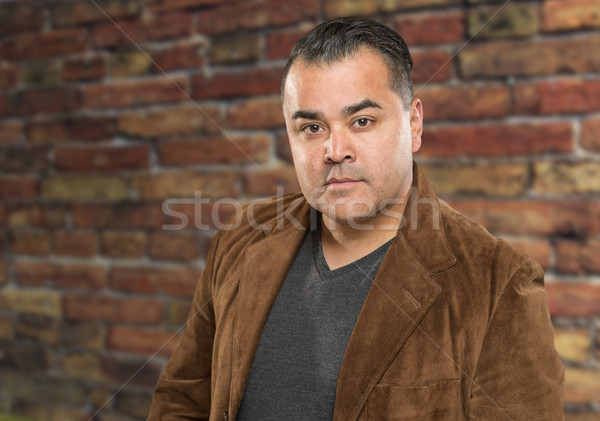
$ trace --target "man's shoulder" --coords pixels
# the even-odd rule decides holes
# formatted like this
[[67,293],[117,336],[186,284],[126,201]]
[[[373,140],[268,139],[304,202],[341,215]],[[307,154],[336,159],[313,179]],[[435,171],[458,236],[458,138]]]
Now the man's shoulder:
[[494,266],[501,265],[509,272],[513,272],[526,264],[537,265],[534,261],[522,251],[510,245],[506,241],[491,234],[484,226],[458,211],[445,202],[440,200],[441,217],[446,240],[453,253],[459,255],[464,259],[479,260],[483,266],[489,266],[494,271]]

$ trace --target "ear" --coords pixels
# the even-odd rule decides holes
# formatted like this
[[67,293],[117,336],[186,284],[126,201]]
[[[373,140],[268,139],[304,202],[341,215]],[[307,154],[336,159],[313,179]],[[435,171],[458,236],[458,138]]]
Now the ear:
[[422,139],[421,138],[423,130],[423,104],[419,98],[414,98],[411,104],[410,122],[411,128],[412,152],[413,153],[417,152],[420,148]]

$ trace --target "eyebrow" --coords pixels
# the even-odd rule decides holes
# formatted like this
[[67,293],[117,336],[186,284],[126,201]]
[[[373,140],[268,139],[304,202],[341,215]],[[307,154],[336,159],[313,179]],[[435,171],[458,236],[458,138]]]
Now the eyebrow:
[[312,120],[316,120],[321,119],[323,113],[316,111],[302,110],[298,110],[293,114],[292,119],[297,119],[302,118]]
[[[382,107],[374,101],[367,98],[355,104],[348,105],[342,108],[342,113],[347,116],[351,115],[366,108],[377,108],[381,109]],[[322,118],[323,114],[319,111],[303,110],[298,110],[293,114],[292,119],[298,119],[302,118],[311,120],[317,120]]]
[[377,108],[381,109],[382,107],[373,100],[367,98],[358,103],[346,106],[342,110],[343,114],[347,116],[351,115],[366,108]]

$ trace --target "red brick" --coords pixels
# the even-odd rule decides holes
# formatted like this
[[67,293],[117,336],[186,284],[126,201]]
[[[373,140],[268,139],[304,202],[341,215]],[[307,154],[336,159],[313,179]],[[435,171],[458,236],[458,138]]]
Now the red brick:
[[292,155],[288,137],[286,131],[282,131],[277,135],[276,142],[276,153],[277,157],[281,159],[285,162],[289,164],[293,164],[293,159]]
[[62,345],[70,348],[103,349],[105,345],[105,329],[103,325],[95,322],[71,322],[61,321],[59,328],[60,341]]
[[276,94],[280,93],[281,77],[283,69],[279,67],[272,68],[262,68],[243,71],[222,73],[216,73],[208,75],[202,74],[198,74],[192,79],[193,93],[194,98],[199,99],[204,99],[237,97]]
[[188,316],[191,310],[191,302],[188,300],[176,300],[170,302],[168,310],[168,322],[173,325],[178,326],[182,326],[186,324],[188,320]]
[[43,198],[47,200],[52,200],[76,202],[83,201],[119,201],[128,198],[129,194],[129,184],[127,179],[118,176],[90,175],[81,175],[76,177],[58,176],[49,176],[43,179],[41,185],[41,190]]
[[40,31],[43,27],[44,23],[44,11],[39,5],[27,4],[22,4],[22,2],[6,2],[0,6],[0,36],[13,35],[24,32]]
[[102,248],[102,253],[108,257],[119,258],[134,258],[143,256],[146,252],[148,241],[146,232],[136,231],[106,231],[101,234]]
[[300,192],[300,188],[297,179],[295,171],[293,167],[283,167],[275,169],[265,169],[253,170],[245,172],[245,193],[249,196],[266,196],[278,194],[277,188],[282,188],[283,194]]
[[193,295],[196,283],[200,275],[200,270],[178,267],[163,267],[117,266],[112,268],[110,275],[110,288],[116,291],[129,292],[144,294],[165,294],[173,296],[179,296],[190,297]]
[[143,355],[157,355],[170,356],[178,345],[180,335],[171,332],[160,330],[152,330],[137,328],[126,326],[113,326],[110,330],[108,336],[108,349]]
[[[600,394],[600,371],[591,364],[589,368],[572,368],[567,366],[565,370],[565,378],[566,382],[565,389],[565,401],[568,405],[574,403],[585,404],[585,407],[594,408]],[[598,419],[599,412],[597,410],[593,413],[590,413],[568,414],[566,418],[567,421],[594,421]]]
[[[86,390],[80,384],[71,379],[66,379],[56,374],[46,373],[39,369],[35,371],[7,371],[5,377],[3,374],[3,385],[11,397],[15,399],[12,413],[21,415],[21,419],[51,419],[46,417],[50,407],[55,406],[59,402],[68,407],[75,407],[84,405],[87,400]],[[54,420],[76,421],[71,418],[54,418]],[[50,359],[51,355],[48,351],[46,356]]]
[[62,70],[62,64],[58,59],[52,58],[54,59],[39,59],[26,62],[21,65],[21,85],[28,87],[49,87],[59,85],[62,81],[61,76]]
[[12,254],[18,254],[38,256],[46,256],[50,254],[50,234],[46,231],[21,231],[14,230],[9,233],[10,249]]
[[252,163],[263,163],[268,161],[271,142],[270,138],[265,135],[256,134],[248,136],[240,136],[204,138],[193,140],[187,140],[163,141],[158,144],[158,152],[160,164],[164,166],[190,166],[204,164],[229,164]]
[[107,278],[107,272],[105,267],[96,265],[84,264],[74,264],[60,264],[55,267],[53,278],[53,284],[55,288],[63,288],[89,290],[97,290],[102,289],[106,286]]
[[49,283],[54,274],[54,268],[49,262],[34,262],[26,260],[27,261],[16,261],[14,264],[14,275],[17,282],[22,285],[38,287],[44,287]]
[[37,88],[18,92],[8,97],[8,107],[3,110],[0,104],[0,114],[15,116],[48,113],[52,113],[71,112],[80,109],[82,104],[82,98],[81,93],[78,88],[64,87],[53,87],[49,88]]
[[47,150],[39,148],[29,148],[21,147],[4,148],[0,149],[0,167],[4,173],[10,173],[37,172],[45,170],[47,167]]
[[423,134],[423,141],[419,156],[449,157],[468,156],[504,156],[535,155],[551,153],[572,153],[574,146],[572,125],[567,122],[553,122],[549,123],[488,124],[484,125],[446,126],[439,126],[426,128]]
[[192,262],[200,257],[200,241],[197,235],[193,234],[168,232],[155,232],[150,236],[149,251],[149,257],[156,260],[164,260],[188,262]]
[[597,0],[548,0],[543,2],[542,15],[542,27],[543,31],[548,32],[600,27],[600,5]]
[[593,80],[573,79],[563,79],[554,81],[542,82],[533,85],[521,84],[515,85],[514,91],[515,93],[513,112],[517,114],[562,114],[585,113],[600,110],[600,79]]
[[7,225],[11,227],[61,228],[66,226],[69,218],[69,212],[65,205],[52,206],[47,204],[40,205],[36,204],[34,205],[21,205],[13,206],[6,210]]
[[205,60],[205,51],[208,44],[204,41],[183,41],[167,48],[152,51],[152,59],[155,72],[167,72],[172,70],[187,69],[195,69],[204,66]]
[[13,322],[9,316],[0,316],[0,339],[9,341],[14,340],[15,336],[15,330],[13,327]]
[[23,137],[23,123],[18,120],[2,120],[0,123],[0,144],[4,145],[7,144],[14,144],[19,142]]
[[194,106],[177,107],[148,112],[125,114],[121,114],[118,121],[119,131],[125,135],[138,138],[158,138],[167,136],[201,134],[202,133],[217,133],[221,130],[222,120],[219,115],[221,110],[213,106],[196,105]]
[[589,52],[600,49],[600,36],[595,35],[564,39],[542,40],[529,42],[519,41],[505,41],[490,43],[471,44],[459,53],[460,72],[463,77],[468,79],[480,77],[495,78],[499,77],[567,74],[580,74],[600,71],[600,58],[595,55],[589,55]]
[[116,135],[116,120],[112,117],[81,117],[71,117],[49,120],[33,120],[29,121],[26,127],[26,132],[27,138],[30,142],[39,143],[52,143],[68,141],[82,141],[107,140]]
[[[155,384],[161,371],[162,365],[151,360],[132,358],[132,356],[122,356],[115,353],[101,355],[97,353],[76,351],[62,354],[59,362],[63,372],[69,377],[78,379],[78,385],[82,381],[92,381],[96,388],[109,389],[102,401],[99,406],[111,403],[115,396],[114,389],[110,389],[108,385],[114,384],[131,386],[135,388],[144,387],[147,391]],[[106,421],[124,421],[117,414],[110,418],[101,415],[101,420]],[[62,419],[58,417],[57,421]]]
[[319,2],[315,0],[298,0],[294,1],[288,0],[252,0],[228,4],[207,10],[199,15],[198,26],[199,32],[209,34],[231,32],[241,29],[252,29],[278,26],[282,26],[316,18],[319,12]]
[[76,204],[73,208],[73,220],[76,227],[81,228],[100,228],[123,229],[160,229],[165,222],[166,218],[160,203],[153,204],[120,202],[112,205],[86,204]]
[[250,99],[246,101],[236,103],[230,106],[227,117],[227,127],[234,129],[256,129],[281,128],[285,126],[285,122],[283,116],[280,97],[263,97],[265,98]]
[[160,103],[168,103],[185,101],[187,97],[187,79],[180,77],[173,79],[164,77],[164,78],[147,79],[138,81],[130,81],[115,83],[108,85],[101,84],[88,86],[85,92],[85,103],[87,107],[95,109],[102,108],[118,108],[145,105],[152,105]]
[[468,35],[474,39],[504,38],[533,36],[538,33],[540,24],[539,20],[540,10],[539,6],[535,4],[528,4],[508,3],[499,8],[497,5],[473,8],[469,11],[468,20]]
[[529,187],[530,179],[529,166],[525,164],[483,163],[466,164],[450,162],[446,163],[420,165],[437,193],[445,196],[454,195],[501,196],[523,196]]
[[193,198],[195,192],[201,192],[203,197],[209,198],[236,197],[239,193],[237,185],[238,181],[238,175],[234,172],[193,173],[185,170],[185,172],[173,172],[154,174],[145,174],[133,177],[133,187],[142,199],[147,200],[160,200],[172,198]]
[[93,43],[95,47],[100,48],[111,47],[123,45],[137,44],[149,41],[156,41],[191,36],[193,29],[193,15],[188,13],[175,12],[158,15],[153,17],[149,16],[138,19],[120,20],[113,22],[102,23],[94,26],[92,31]]
[[115,0],[97,0],[93,2],[70,1],[54,4],[51,10],[51,18],[55,26],[69,26],[121,18],[135,16],[141,12],[141,2],[138,0],[119,1]]
[[595,235],[600,233],[600,203],[592,201],[577,200],[543,201],[519,201],[509,200],[500,202],[473,200],[452,200],[451,205],[487,228],[492,232],[496,234],[535,235],[557,235],[570,236],[582,238]]
[[[598,412],[594,411],[592,412],[566,412],[565,421],[596,421],[598,417]],[[579,371],[589,379],[588,381],[594,382],[594,378],[595,374],[593,370],[585,369],[578,370],[569,368],[566,375],[571,377],[573,371]],[[577,389],[578,393],[594,393],[594,391],[590,392],[588,388],[584,384],[583,387],[578,387]],[[569,390],[569,395],[573,394]],[[582,383],[580,380],[578,383]],[[569,385],[566,386],[569,388]]]
[[534,163],[534,182],[533,186],[536,191],[546,194],[591,194],[600,193],[600,167],[596,162],[590,161],[580,161],[576,162],[570,161],[561,162],[557,161],[542,161]]
[[[2,353],[2,365],[3,371],[8,371],[7,368],[14,372],[24,372],[28,374],[48,369],[48,356],[45,350],[38,344],[16,341],[2,341],[0,344],[0,350]],[[19,395],[10,389],[16,387],[10,384],[10,375],[3,375],[3,389],[14,397]],[[40,396],[40,400],[45,399]]]
[[147,415],[147,410],[152,404],[152,394],[145,391],[141,391],[129,389],[123,389],[120,393],[115,396],[115,401],[114,405],[115,411],[121,415],[128,416],[137,419],[144,419]]
[[313,27],[312,26],[305,26],[300,29],[285,30],[285,31],[270,32],[266,37],[266,45],[265,49],[266,59],[271,60],[282,59],[286,59],[290,56],[293,46]]
[[600,117],[590,117],[583,120],[582,128],[582,132],[581,143],[584,148],[591,151],[598,152],[600,151]]
[[330,18],[349,16],[360,16],[371,15],[380,12],[384,12],[388,13],[408,9],[414,9],[437,6],[447,6],[460,4],[461,0],[417,0],[387,1],[375,2],[371,0],[356,0],[352,1],[342,0],[325,0],[324,11],[325,17]]
[[7,177],[5,176],[0,178],[0,200],[5,201],[15,201],[33,199],[38,196],[38,181],[36,178],[27,176],[15,176]]
[[83,231],[79,230],[73,231],[60,230],[53,233],[54,254],[60,256],[88,257],[92,257],[96,255],[97,245],[97,241],[96,234],[92,231]]
[[557,241],[556,246],[556,259],[557,271],[563,273],[581,274],[596,273],[600,273],[600,241],[596,240],[578,241],[565,239]]
[[62,55],[82,52],[87,50],[89,42],[88,32],[83,29],[60,29],[52,32],[30,33],[5,39],[0,47],[0,55],[9,60],[19,60]]
[[57,321],[54,319],[38,317],[26,314],[20,316],[15,323],[15,331],[19,338],[27,338],[39,343],[46,345],[60,345],[57,329]]
[[136,49],[130,51],[126,50],[113,53],[109,59],[109,76],[114,79],[125,78],[147,74],[150,70],[152,66],[151,57],[147,52]]
[[[10,278],[10,265],[8,262],[0,260],[0,286],[3,286],[7,284]],[[0,318],[0,339],[2,336],[1,332],[2,330],[2,318]]]
[[260,57],[262,49],[262,37],[258,34],[233,33],[215,38],[211,43],[209,54],[210,63],[214,66],[219,65],[229,65],[256,62]]
[[542,266],[544,270],[550,269],[551,261],[551,247],[549,241],[545,240],[518,238],[511,238],[506,240],[510,245],[524,252]]
[[590,336],[589,328],[576,328],[572,326],[564,328],[556,326],[554,328],[554,342],[556,350],[563,361],[567,361],[573,363],[585,363],[590,358],[591,344],[592,342]]
[[120,322],[146,324],[156,324],[162,322],[164,310],[162,302],[154,299],[134,298],[118,298],[95,294],[66,294],[63,299],[64,313],[67,318],[75,320],[89,320],[113,322]]
[[428,121],[497,118],[507,115],[510,102],[510,95],[507,87],[495,85],[487,85],[483,86],[429,86],[417,89],[415,95],[422,99],[423,103],[425,119]]
[[206,6],[212,6],[217,5],[223,1],[221,0],[149,0],[147,2],[150,10],[157,12],[171,11],[176,9],[180,9],[195,8]]
[[28,288],[24,289],[18,288],[4,288],[0,290],[0,306],[4,309],[11,311],[15,314],[19,315],[24,314],[29,314],[43,317],[60,318],[63,314],[61,302],[61,293],[44,288]]
[[435,50],[433,51],[417,52],[412,54],[414,66],[411,75],[412,79],[414,83],[422,83],[446,81],[452,76],[454,64],[453,59],[447,51]]
[[[197,200],[191,199],[190,201],[179,203],[169,203],[166,207],[166,212],[167,217],[162,229],[166,231],[172,231],[185,229],[189,229],[197,233],[199,231],[214,230],[223,228],[225,222],[229,219],[237,212],[242,210],[243,203],[234,199],[232,200],[218,200],[208,203],[201,203],[199,197]],[[205,242],[202,251],[202,257],[206,257],[205,253],[208,248]],[[203,231],[203,237],[211,234]]]
[[393,20],[393,28],[399,33],[409,46],[433,44],[456,43],[462,42],[465,38],[466,29],[465,26],[465,15],[463,11],[439,14],[425,13],[401,14]]
[[[0,227],[4,227],[9,225],[8,221],[9,221],[8,217],[9,209],[7,205],[3,203],[0,203]],[[4,238],[1,234],[0,237],[0,252],[3,252],[3,245],[2,243]]]
[[102,56],[90,56],[92,57],[70,58],[64,60],[62,74],[63,80],[67,82],[80,81],[93,81],[102,79],[105,75],[106,69],[106,59]]
[[58,170],[78,172],[132,170],[148,168],[149,164],[151,151],[149,145],[133,145],[135,146],[111,147],[96,147],[74,148],[61,147],[54,150],[54,160],[55,166]]
[[548,303],[551,315],[555,317],[567,317],[574,318],[578,317],[585,318],[591,318],[600,314],[600,285],[596,285],[587,283],[547,283],[546,288],[548,295]]
[[16,87],[19,79],[19,68],[14,64],[8,63],[4,63],[0,65],[0,89],[12,88]]

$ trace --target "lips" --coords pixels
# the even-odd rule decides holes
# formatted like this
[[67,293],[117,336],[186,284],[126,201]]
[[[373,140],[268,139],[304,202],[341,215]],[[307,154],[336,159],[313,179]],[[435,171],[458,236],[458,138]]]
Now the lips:
[[356,182],[358,181],[358,180],[350,178],[331,178],[327,180],[326,184],[349,183]]

